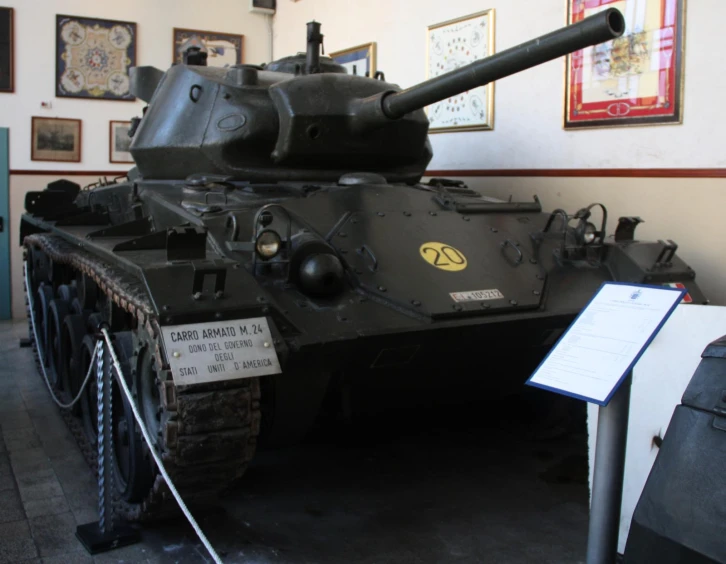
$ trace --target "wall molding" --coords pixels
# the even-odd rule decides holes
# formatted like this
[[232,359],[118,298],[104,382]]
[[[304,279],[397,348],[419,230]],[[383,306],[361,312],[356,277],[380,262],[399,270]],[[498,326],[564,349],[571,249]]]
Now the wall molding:
[[[610,177],[633,178],[726,178],[726,168],[678,168],[640,169],[636,168],[620,169],[478,169],[446,170],[427,170],[423,176],[448,177]],[[94,170],[30,170],[10,169],[10,175],[73,176],[100,176],[115,177],[124,175],[129,171],[117,170],[108,170],[104,171]]]
[[85,170],[31,170],[11,169],[9,172],[10,176],[17,175],[29,175],[52,176],[104,176],[115,177],[124,175],[129,171],[119,170],[108,170],[104,171],[92,170],[87,171]]
[[726,178],[726,168],[698,168],[690,169],[684,168],[640,169],[636,168],[620,169],[492,169],[470,170],[427,170],[424,176],[451,177],[614,177],[637,178]]

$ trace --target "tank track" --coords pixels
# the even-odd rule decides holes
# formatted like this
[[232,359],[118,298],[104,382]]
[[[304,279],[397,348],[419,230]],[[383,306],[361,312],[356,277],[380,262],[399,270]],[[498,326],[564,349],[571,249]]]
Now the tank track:
[[[244,473],[255,452],[261,417],[259,378],[251,378],[182,388],[175,386],[159,342],[160,331],[149,299],[141,282],[128,274],[117,269],[58,236],[49,234],[34,234],[26,237],[23,243],[26,256],[31,248],[41,250],[50,260],[90,277],[97,285],[99,290],[135,320],[133,362],[145,345],[150,347],[156,362],[160,400],[160,418],[157,446],[167,471],[187,506],[210,501]],[[153,484],[142,501],[132,503],[122,500],[116,491],[113,512],[129,521],[148,522],[178,514],[178,507],[162,477],[154,467]],[[58,408],[91,469],[98,473],[96,448],[90,443],[79,419],[71,410]],[[31,331],[31,339],[36,363],[42,379],[39,354]],[[65,403],[72,399],[67,392],[55,388],[56,395]],[[132,393],[137,396],[136,379],[131,377]],[[149,465],[154,466],[145,450]]]

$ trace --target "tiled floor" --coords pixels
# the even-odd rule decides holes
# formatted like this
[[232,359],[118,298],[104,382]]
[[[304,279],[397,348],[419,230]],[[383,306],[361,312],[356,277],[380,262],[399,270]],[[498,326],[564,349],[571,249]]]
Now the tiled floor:
[[[117,553],[109,559],[110,553],[94,559],[88,555],[75,536],[76,526],[98,520],[96,481],[35,369],[30,349],[19,348],[19,338],[27,335],[27,326],[22,323],[0,323],[0,563],[42,562],[51,563],[120,562],[125,558]],[[148,548],[141,552],[139,547],[130,547],[126,552],[126,561],[139,562],[149,561]]]
[[[393,424],[383,418],[355,436],[330,430],[314,435],[304,446],[273,452],[259,452],[244,478],[226,494],[217,512],[197,518],[225,562],[416,563],[420,562],[571,563],[583,562],[587,531],[586,440],[581,436],[558,442],[523,441],[513,430],[511,410],[494,414],[484,411],[437,412],[437,418],[415,413]],[[0,327],[0,563],[212,562],[184,520],[144,529],[142,543],[91,558],[75,537],[76,526],[97,520],[97,485],[34,367],[31,350],[19,348],[19,338],[27,333],[26,324],[1,322]]]
[[83,552],[74,535],[77,523],[96,518],[96,503],[93,478],[41,381],[35,374],[30,350],[18,348],[19,337],[28,331],[22,324],[11,325],[3,322],[0,326],[0,421],[0,562],[33,562],[42,557],[42,562],[92,562]]

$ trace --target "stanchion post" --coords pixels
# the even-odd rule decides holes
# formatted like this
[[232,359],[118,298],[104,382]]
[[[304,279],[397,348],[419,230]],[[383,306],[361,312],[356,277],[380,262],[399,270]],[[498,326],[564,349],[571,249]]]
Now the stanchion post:
[[113,489],[112,458],[112,438],[111,434],[112,416],[111,369],[104,370],[104,363],[109,361],[107,348],[102,344],[97,355],[97,431],[98,495],[99,529],[104,534],[114,530],[113,501],[111,495]]
[[589,528],[586,564],[612,564],[616,563],[620,523],[629,413],[632,372],[626,377],[607,405],[599,408]]
[[98,484],[99,522],[77,526],[76,536],[91,555],[140,542],[140,533],[127,525],[115,523],[113,508],[113,481],[112,412],[112,370],[110,354],[103,342],[102,336],[96,348],[98,425]]

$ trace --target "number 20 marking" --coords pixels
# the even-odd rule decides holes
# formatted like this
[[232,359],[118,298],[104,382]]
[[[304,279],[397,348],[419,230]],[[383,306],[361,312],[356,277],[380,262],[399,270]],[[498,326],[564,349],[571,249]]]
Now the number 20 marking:
[[424,244],[420,248],[420,253],[423,259],[431,265],[443,270],[450,271],[459,271],[465,269],[467,265],[467,260],[463,253],[457,249],[447,244],[436,242],[429,242]]

